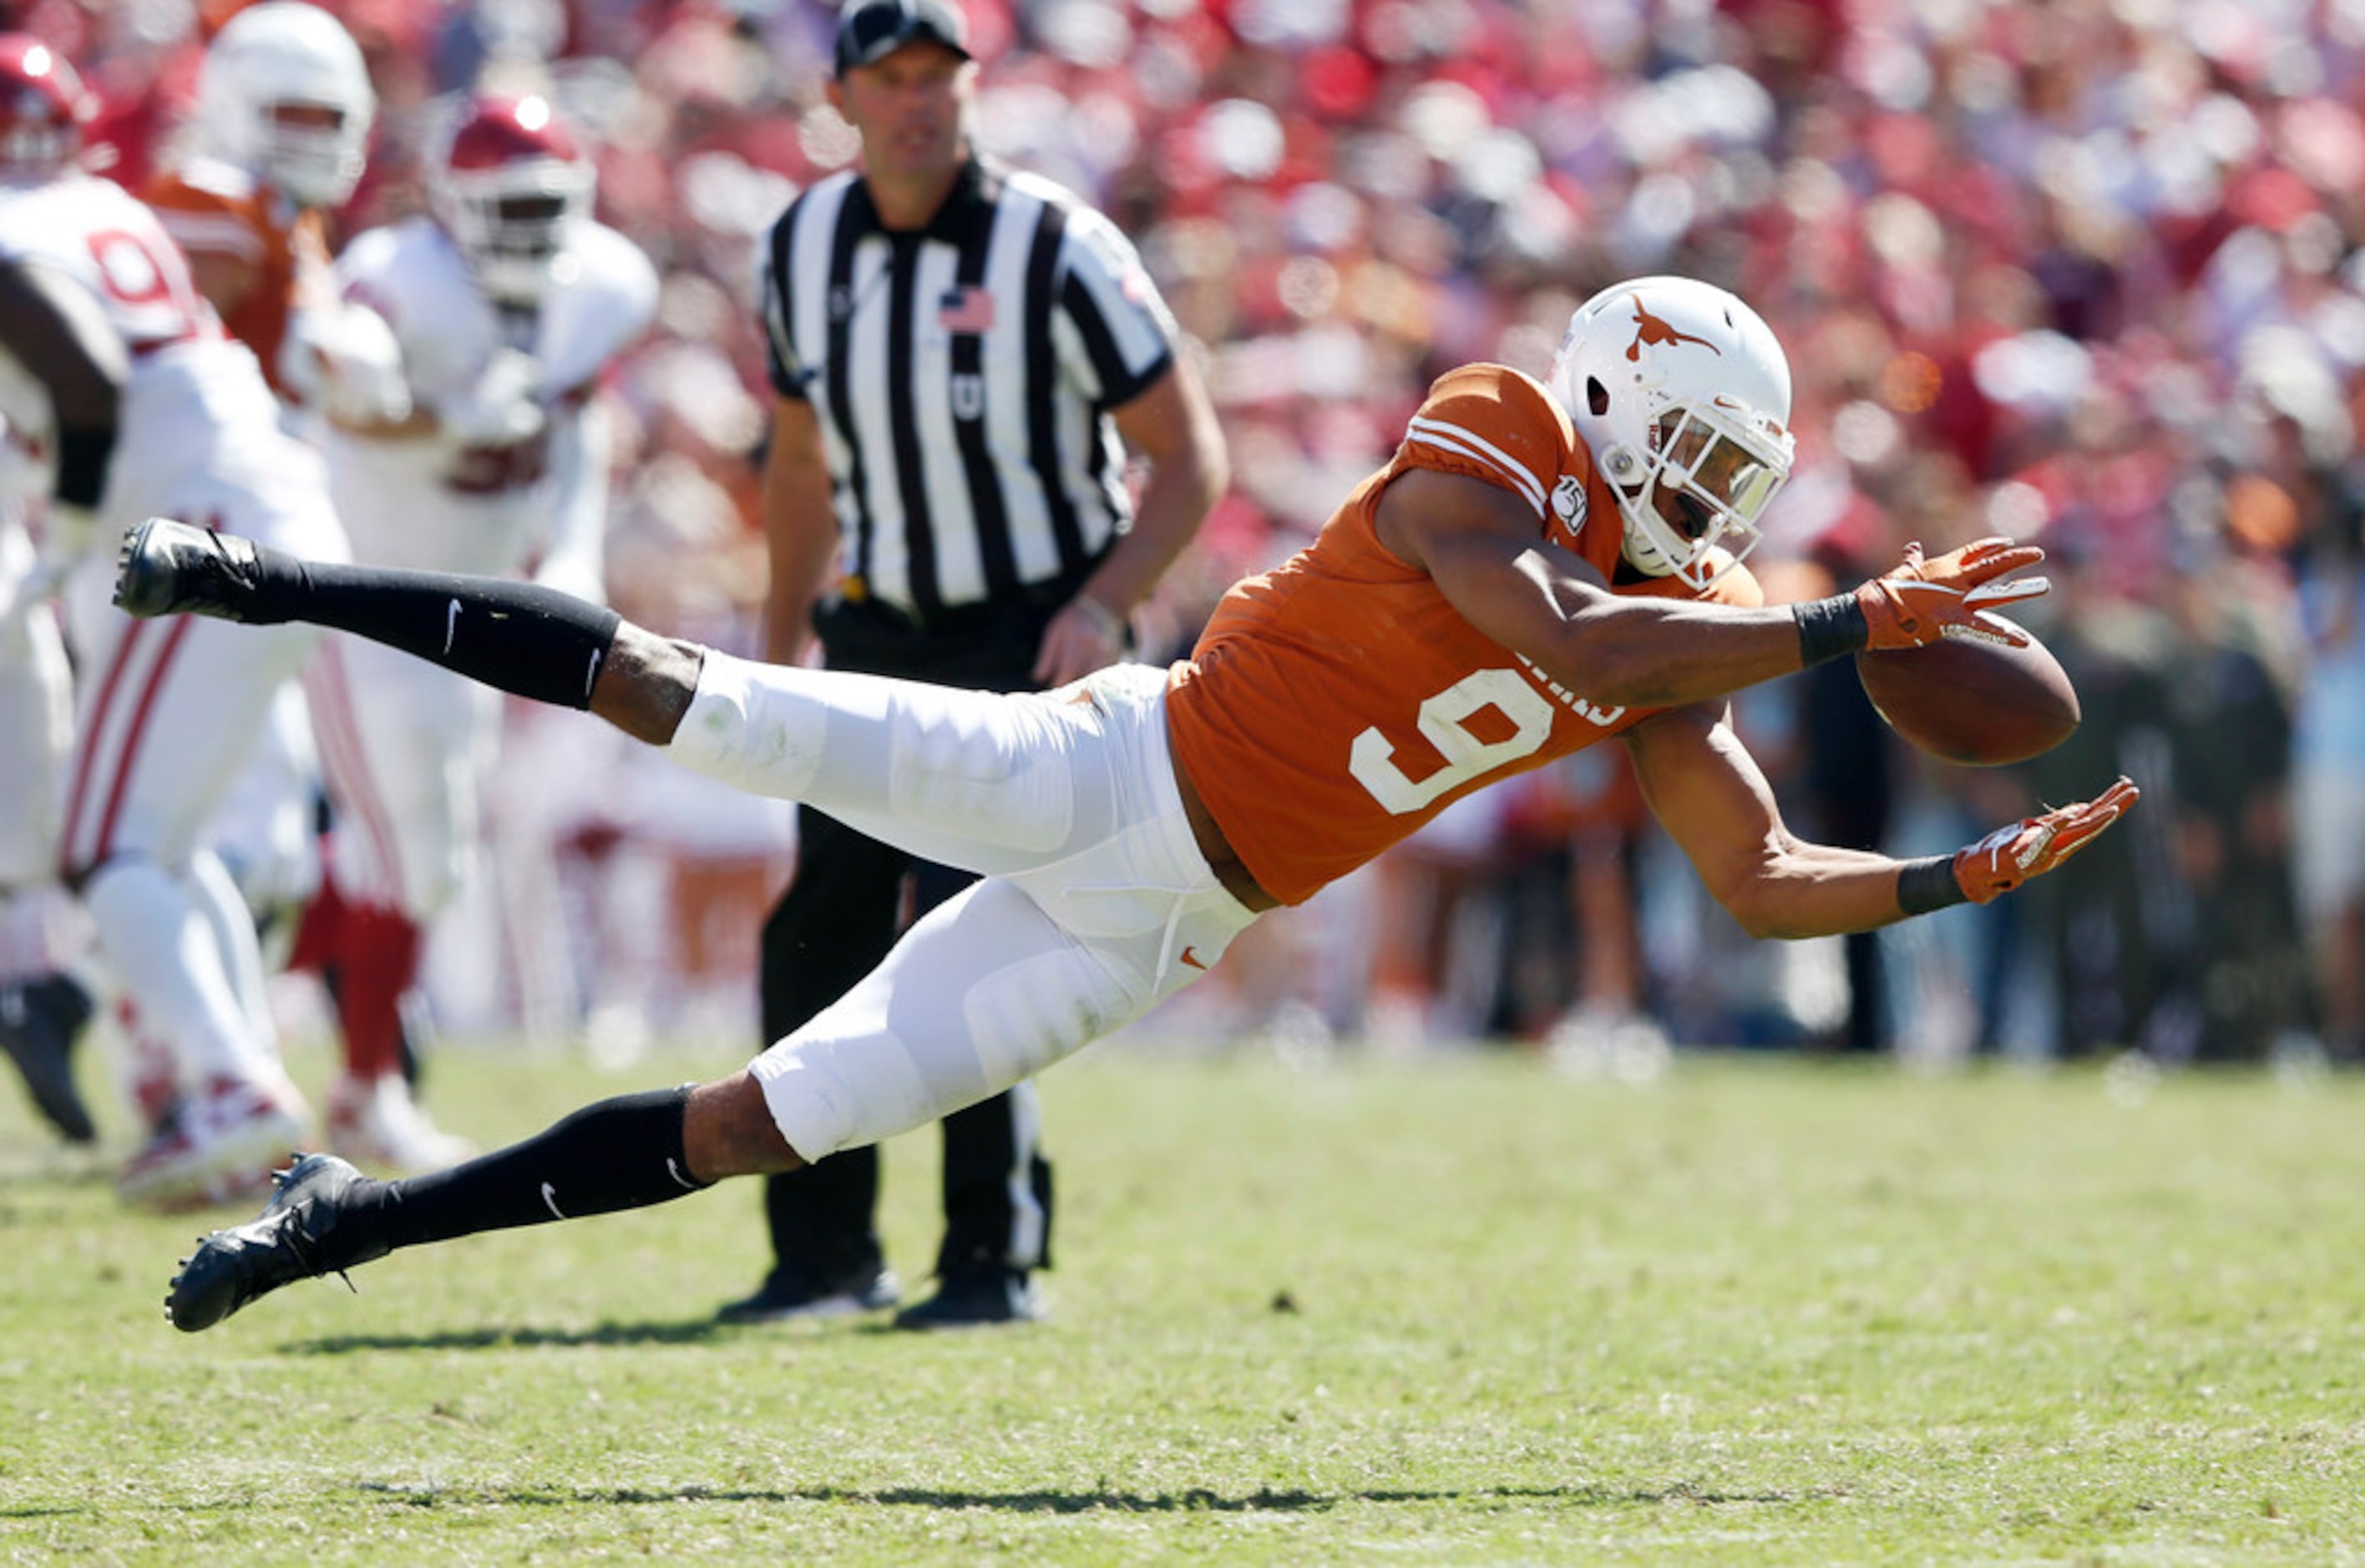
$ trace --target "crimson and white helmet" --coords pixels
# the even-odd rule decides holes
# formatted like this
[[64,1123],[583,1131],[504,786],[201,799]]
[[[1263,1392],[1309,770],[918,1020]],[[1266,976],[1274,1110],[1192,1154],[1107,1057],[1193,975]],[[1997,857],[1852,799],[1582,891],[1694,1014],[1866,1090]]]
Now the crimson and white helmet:
[[62,55],[28,33],[0,32],[0,185],[41,184],[57,178],[83,151],[86,129],[97,115],[98,103]]
[[1788,429],[1793,388],[1786,355],[1771,330],[1750,307],[1725,290],[1687,277],[1656,276],[1619,283],[1579,307],[1560,342],[1548,387],[1568,414],[1619,500],[1626,561],[1649,577],[1676,576],[1702,589],[1753,550],[1762,536],[1757,521],[1790,471],[1796,446]]
[[497,300],[527,305],[540,299],[559,263],[573,229],[591,212],[595,168],[545,97],[476,96],[460,114],[426,167],[426,191],[430,212],[452,237],[484,289]]
[[268,0],[238,12],[221,29],[207,50],[201,73],[196,107],[198,129],[210,153],[248,172],[302,207],[336,207],[349,197],[363,171],[368,140],[376,109],[375,97],[360,49],[341,23],[323,9],[291,0]]

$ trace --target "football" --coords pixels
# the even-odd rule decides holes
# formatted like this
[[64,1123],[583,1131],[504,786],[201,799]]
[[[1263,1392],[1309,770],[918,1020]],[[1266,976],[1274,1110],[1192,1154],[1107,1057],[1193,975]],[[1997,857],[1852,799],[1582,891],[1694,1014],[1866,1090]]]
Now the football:
[[1855,657],[1858,678],[1873,706],[1891,729],[1923,752],[1946,761],[1970,766],[2000,766],[2026,760],[2057,746],[2077,728],[2081,717],[2079,698],[2066,672],[2049,650],[2032,635],[2026,646],[2016,649],[1980,640],[1950,638],[1921,648],[1860,653]]

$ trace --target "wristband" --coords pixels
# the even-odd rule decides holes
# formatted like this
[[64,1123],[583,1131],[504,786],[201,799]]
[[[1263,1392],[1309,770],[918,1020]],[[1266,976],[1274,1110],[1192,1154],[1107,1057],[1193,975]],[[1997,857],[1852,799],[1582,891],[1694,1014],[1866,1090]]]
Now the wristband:
[[1955,872],[1953,856],[1938,856],[1903,862],[1897,879],[1897,897],[1900,907],[1907,916],[1922,915],[1971,902]]
[[1869,627],[1863,609],[1854,594],[1844,594],[1796,604],[1791,608],[1798,627],[1802,669],[1863,650],[1869,642]]

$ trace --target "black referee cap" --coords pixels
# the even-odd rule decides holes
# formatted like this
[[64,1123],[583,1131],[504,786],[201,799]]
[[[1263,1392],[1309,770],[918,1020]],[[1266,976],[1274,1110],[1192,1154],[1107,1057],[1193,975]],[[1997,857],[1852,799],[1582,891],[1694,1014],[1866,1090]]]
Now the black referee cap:
[[835,73],[841,78],[851,69],[874,63],[907,43],[931,40],[967,60],[970,59],[965,18],[958,8],[945,0],[848,0],[841,11],[835,37]]

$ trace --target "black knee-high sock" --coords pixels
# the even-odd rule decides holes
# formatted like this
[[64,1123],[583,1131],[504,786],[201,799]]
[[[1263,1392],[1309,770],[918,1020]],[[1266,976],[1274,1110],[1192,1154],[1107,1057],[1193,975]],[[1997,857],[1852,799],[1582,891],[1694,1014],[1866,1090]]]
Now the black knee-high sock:
[[650,1206],[704,1189],[688,1172],[683,1137],[684,1112],[690,1090],[686,1087],[615,1097],[586,1106],[532,1137],[440,1172],[403,1180],[358,1183],[340,1202],[338,1224],[325,1240],[335,1268],[381,1256],[387,1251],[473,1234]]
[[256,624],[297,621],[343,631],[389,645],[508,692],[559,706],[588,709],[593,681],[622,620],[616,612],[550,588],[521,582],[462,575],[308,562],[267,547],[258,547],[258,569],[251,600],[240,607],[239,619]]

